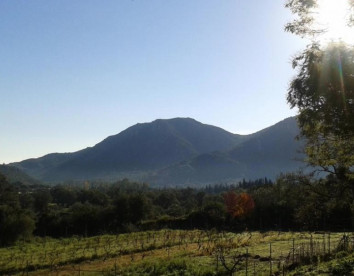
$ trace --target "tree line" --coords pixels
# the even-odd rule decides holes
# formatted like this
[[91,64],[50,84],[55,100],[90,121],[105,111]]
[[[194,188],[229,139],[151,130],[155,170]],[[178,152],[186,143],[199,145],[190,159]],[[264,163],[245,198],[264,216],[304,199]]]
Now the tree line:
[[118,233],[166,228],[177,229],[214,229],[233,231],[256,230],[351,230],[354,220],[354,216],[352,183],[346,187],[337,177],[330,175],[326,178],[314,180],[309,176],[298,174],[281,175],[275,182],[267,179],[260,179],[253,181],[244,180],[238,183],[210,185],[203,188],[151,188],[146,184],[141,184],[124,179],[113,184],[98,183],[77,185],[35,186],[21,185],[21,183],[9,184],[4,176],[0,176],[0,244],[4,246],[9,245],[20,239],[26,240],[33,236],[70,237],[74,235],[89,236],[107,233]]

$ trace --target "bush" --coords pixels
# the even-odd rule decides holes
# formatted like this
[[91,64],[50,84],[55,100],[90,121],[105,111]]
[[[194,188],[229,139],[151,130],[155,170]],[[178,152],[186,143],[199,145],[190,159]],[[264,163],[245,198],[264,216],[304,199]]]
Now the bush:
[[344,260],[337,263],[335,264],[330,267],[329,271],[331,274],[332,275],[338,275],[343,276],[348,275],[352,275],[351,273],[354,269],[354,260]]

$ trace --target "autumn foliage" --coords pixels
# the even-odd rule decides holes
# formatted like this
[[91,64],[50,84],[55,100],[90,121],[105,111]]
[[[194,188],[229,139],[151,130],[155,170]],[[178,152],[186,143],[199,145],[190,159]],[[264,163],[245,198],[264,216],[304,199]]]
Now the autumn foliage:
[[249,194],[245,193],[237,194],[233,191],[230,191],[225,194],[224,195],[224,200],[227,211],[232,216],[236,218],[241,218],[246,216],[251,213],[255,206],[255,204],[252,198]]

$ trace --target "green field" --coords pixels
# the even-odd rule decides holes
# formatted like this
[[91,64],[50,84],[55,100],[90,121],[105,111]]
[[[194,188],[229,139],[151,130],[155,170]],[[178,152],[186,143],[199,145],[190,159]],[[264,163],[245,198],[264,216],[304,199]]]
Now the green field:
[[[0,249],[0,274],[5,275],[112,275],[230,275],[233,270],[238,275],[266,275],[277,273],[289,275],[303,275],[307,271],[313,271],[307,275],[332,275],[337,264],[339,272],[342,267],[352,266],[354,258],[352,254],[353,241],[351,235],[346,235],[343,240],[344,233],[267,232],[263,233],[257,232],[232,233],[195,230],[191,231],[173,230],[163,230],[126,234],[97,236],[88,238],[77,237],[65,239],[36,238],[30,242],[19,242],[15,246]],[[305,266],[299,267],[298,262]]]

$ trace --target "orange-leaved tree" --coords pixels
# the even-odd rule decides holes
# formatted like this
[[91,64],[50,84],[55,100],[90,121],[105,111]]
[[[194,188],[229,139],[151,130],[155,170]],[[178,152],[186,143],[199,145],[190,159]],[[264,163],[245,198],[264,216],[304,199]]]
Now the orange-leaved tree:
[[233,191],[230,191],[225,194],[224,195],[224,200],[226,207],[227,211],[232,217],[237,218],[242,218],[246,216],[251,213],[255,206],[255,204],[252,198],[249,194],[245,193],[237,194]]

